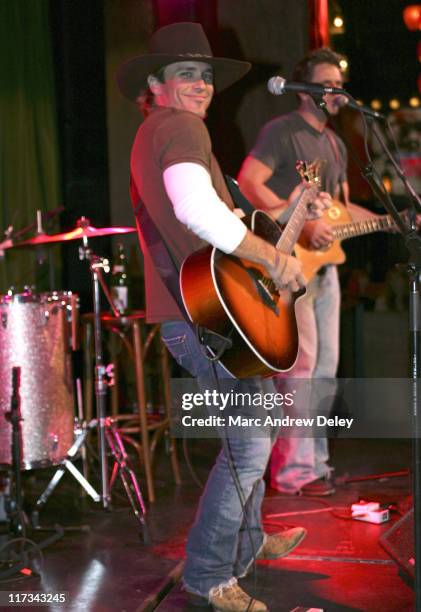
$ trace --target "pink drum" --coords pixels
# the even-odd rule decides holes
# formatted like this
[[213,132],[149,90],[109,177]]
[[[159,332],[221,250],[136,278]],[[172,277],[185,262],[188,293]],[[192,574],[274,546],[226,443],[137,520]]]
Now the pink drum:
[[20,399],[22,438],[22,470],[59,464],[65,457],[74,440],[74,397],[71,362],[72,324],[76,315],[77,297],[70,292],[34,293],[26,292],[20,294],[0,296],[0,465],[11,465],[11,451],[12,429],[4,414],[10,410],[12,387],[12,366],[21,367],[20,384]]

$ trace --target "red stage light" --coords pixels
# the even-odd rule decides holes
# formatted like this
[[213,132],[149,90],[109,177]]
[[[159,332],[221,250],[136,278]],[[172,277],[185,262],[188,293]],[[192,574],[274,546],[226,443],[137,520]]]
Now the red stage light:
[[421,29],[421,5],[419,4],[407,5],[403,10],[403,19],[406,26],[410,31],[415,31]]

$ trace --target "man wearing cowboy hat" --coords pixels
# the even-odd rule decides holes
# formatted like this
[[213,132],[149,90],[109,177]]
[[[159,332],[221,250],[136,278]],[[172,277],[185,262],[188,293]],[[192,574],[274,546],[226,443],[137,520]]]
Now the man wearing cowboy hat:
[[[304,284],[296,258],[283,255],[272,246],[250,232],[233,210],[234,206],[211,148],[211,142],[204,120],[215,90],[220,91],[241,78],[251,67],[246,62],[214,57],[201,25],[193,23],[175,23],[160,29],[152,36],[149,54],[133,58],[120,67],[117,77],[119,88],[126,97],[141,104],[146,118],[138,130],[131,153],[131,191],[145,263],[147,318],[149,322],[160,322],[162,338],[177,361],[196,378],[210,380],[212,365],[205,357],[197,339],[166,283],[157,269],[154,249],[142,220],[142,210],[148,216],[178,269],[187,256],[209,243],[221,250],[263,265],[278,288],[287,286],[294,292]],[[228,447],[225,443],[208,478],[188,540],[184,577],[185,588],[199,604],[209,601],[217,611],[232,612],[243,610],[262,612],[268,609],[265,604],[248,596],[237,584],[237,578],[246,574],[255,557],[270,559],[286,556],[306,536],[303,528],[290,529],[276,536],[263,534],[260,512],[264,491],[263,477],[276,431],[272,437],[230,439]],[[227,453],[231,454],[241,491],[235,487]],[[228,376],[218,363],[215,370],[219,378]]]

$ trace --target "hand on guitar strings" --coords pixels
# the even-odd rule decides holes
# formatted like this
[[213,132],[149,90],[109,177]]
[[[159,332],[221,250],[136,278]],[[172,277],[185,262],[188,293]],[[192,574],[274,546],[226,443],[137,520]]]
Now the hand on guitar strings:
[[[307,219],[312,220],[320,218],[323,214],[324,211],[332,205],[332,198],[330,194],[326,192],[318,192],[307,206]],[[304,190],[313,188],[312,186],[304,181],[295,187],[288,197],[286,209],[294,210],[297,203],[301,197]]]
[[268,265],[267,268],[269,274],[278,290],[289,289],[293,292],[295,292],[306,285],[306,281],[301,271],[302,269],[302,265],[300,261],[294,257],[286,255],[280,252],[276,252],[275,259],[273,265]]
[[303,241],[309,246],[307,247],[315,250],[328,248],[332,244],[334,237],[332,228],[328,223],[321,219],[316,219],[305,223],[302,233]]
[[307,219],[312,220],[317,219],[321,217],[326,209],[330,208],[332,204],[332,198],[330,194],[326,192],[319,192],[313,201],[309,204],[308,208],[308,212]]

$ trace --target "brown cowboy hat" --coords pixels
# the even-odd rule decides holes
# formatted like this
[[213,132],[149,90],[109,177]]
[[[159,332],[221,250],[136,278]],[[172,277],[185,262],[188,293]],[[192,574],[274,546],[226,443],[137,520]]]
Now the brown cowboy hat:
[[117,73],[117,82],[122,94],[130,100],[135,101],[139,95],[147,86],[147,77],[157,71],[162,67],[175,62],[192,60],[206,62],[214,68],[214,80],[216,92],[226,88],[244,76],[251,69],[251,64],[247,62],[225,58],[213,57],[209,43],[201,24],[189,22],[179,22],[162,27],[153,34],[150,41],[149,53],[132,58],[120,66]]

